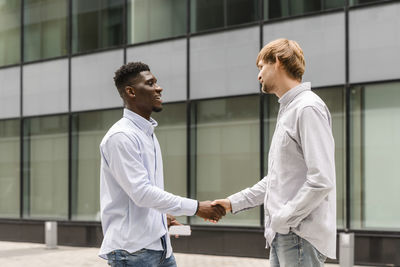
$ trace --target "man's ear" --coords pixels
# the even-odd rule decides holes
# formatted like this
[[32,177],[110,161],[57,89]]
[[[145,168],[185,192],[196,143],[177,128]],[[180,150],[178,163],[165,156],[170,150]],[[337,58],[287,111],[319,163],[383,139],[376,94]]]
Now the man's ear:
[[277,55],[275,58],[275,68],[277,69],[281,67],[281,63]]
[[125,94],[128,96],[126,97],[133,98],[135,97],[135,89],[131,86],[125,86]]

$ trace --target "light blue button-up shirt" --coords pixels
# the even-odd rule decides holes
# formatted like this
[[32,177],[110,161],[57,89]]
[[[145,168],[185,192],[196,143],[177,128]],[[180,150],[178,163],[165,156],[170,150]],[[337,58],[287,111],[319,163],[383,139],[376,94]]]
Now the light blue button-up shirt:
[[100,144],[101,161],[100,178],[100,198],[101,220],[104,237],[99,254],[102,258],[107,258],[107,254],[114,250],[122,249],[132,253],[144,248],[158,250],[162,249],[160,238],[165,235],[167,236],[167,258],[171,256],[172,250],[168,234],[166,213],[177,216],[185,215],[190,216],[194,215],[198,205],[196,200],[180,197],[164,191],[163,170],[161,151],[154,130],[157,125],[156,121],[152,119],[148,120],[125,108],[123,117],[110,128]]
[[268,160],[268,175],[255,185],[229,197],[232,205],[232,212],[236,213],[242,210],[259,205],[264,204],[265,218],[265,235],[267,242],[267,247],[271,245],[276,233],[286,234],[291,231],[310,242],[319,252],[331,258],[336,258],[336,183],[334,153],[335,146],[331,128],[332,122],[330,113],[326,105],[316,94],[312,92],[310,83],[302,83],[284,94],[279,100],[280,108],[275,131],[271,143]]

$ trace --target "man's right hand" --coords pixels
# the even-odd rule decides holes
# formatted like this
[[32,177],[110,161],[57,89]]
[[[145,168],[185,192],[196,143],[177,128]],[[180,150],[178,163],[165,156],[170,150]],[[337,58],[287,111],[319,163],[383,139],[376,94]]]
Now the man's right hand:
[[232,208],[230,200],[226,198],[227,199],[219,199],[215,200],[210,204],[213,206],[219,205],[221,206],[228,212],[232,210]]
[[225,208],[220,205],[216,204],[217,205],[211,205],[212,201],[201,201],[203,202],[199,202],[199,207],[197,212],[196,215],[212,222],[216,222],[226,215],[226,213]]

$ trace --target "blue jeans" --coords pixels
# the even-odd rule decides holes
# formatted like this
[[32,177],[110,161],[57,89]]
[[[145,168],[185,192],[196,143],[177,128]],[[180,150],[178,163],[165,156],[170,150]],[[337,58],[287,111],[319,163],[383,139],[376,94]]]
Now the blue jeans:
[[107,254],[108,260],[108,264],[113,267],[173,267],[177,267],[176,263],[173,253],[170,258],[165,258],[165,254],[161,251],[150,250],[146,249],[143,249],[133,253],[130,253],[124,250],[116,250],[111,252]]
[[318,267],[323,266],[327,256],[322,255],[318,250],[307,241],[299,236],[292,232],[287,233],[289,234],[281,234],[277,233],[271,245],[270,254],[270,267]]

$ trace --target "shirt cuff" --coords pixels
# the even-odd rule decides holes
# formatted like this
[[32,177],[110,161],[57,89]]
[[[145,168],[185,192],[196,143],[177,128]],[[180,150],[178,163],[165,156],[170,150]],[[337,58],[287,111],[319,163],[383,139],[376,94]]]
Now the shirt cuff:
[[245,209],[244,205],[241,205],[241,201],[242,197],[240,192],[237,193],[232,195],[226,198],[230,200],[232,210],[230,211],[234,214],[235,214],[244,209]]
[[181,201],[181,205],[182,213],[186,215],[187,216],[191,216],[195,215],[198,208],[198,201],[196,200],[191,199],[187,198],[182,198]]
[[198,200],[197,201],[197,208],[194,215],[196,215],[198,213],[200,204]]

